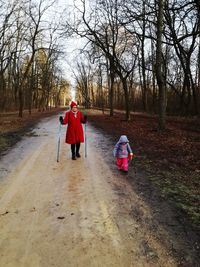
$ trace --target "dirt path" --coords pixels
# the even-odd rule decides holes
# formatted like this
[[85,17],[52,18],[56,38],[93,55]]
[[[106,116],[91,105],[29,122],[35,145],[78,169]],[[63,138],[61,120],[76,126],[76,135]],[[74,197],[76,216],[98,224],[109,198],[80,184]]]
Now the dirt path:
[[[143,218],[148,226],[148,221],[152,216],[151,210],[140,195],[127,185],[126,178],[115,175],[106,162],[96,146],[96,140],[103,137],[90,126],[88,126],[88,157],[84,159],[84,146],[81,147],[82,158],[75,161],[71,161],[69,146],[62,143],[60,162],[56,163],[57,125],[57,117],[45,120],[37,126],[32,137],[28,137],[21,142],[2,159],[0,166],[1,173],[0,180],[0,267],[72,267],[76,266],[81,267],[97,266],[102,267],[113,266],[136,267],[157,266],[168,267],[179,266],[180,262],[175,258],[172,252],[158,236],[160,235],[167,236],[166,230],[162,226],[156,225],[158,234],[140,223],[139,216]],[[64,140],[65,128],[62,132],[62,141]],[[132,210],[137,211],[137,216],[133,216]],[[124,192],[118,189],[125,188]]]

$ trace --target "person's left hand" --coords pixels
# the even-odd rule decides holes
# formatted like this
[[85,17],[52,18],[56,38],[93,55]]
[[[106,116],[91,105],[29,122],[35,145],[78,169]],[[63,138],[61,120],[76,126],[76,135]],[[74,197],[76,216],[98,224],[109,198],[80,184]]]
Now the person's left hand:
[[134,153],[130,153],[129,155],[131,161],[132,160],[134,155],[132,154]]

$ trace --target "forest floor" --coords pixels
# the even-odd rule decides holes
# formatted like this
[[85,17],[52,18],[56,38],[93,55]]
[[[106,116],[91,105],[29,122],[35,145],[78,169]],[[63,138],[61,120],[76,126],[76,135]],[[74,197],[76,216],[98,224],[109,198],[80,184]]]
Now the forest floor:
[[150,115],[142,113],[135,113],[131,115],[131,121],[124,120],[125,115],[120,112],[115,112],[113,117],[109,116],[108,111],[106,114],[89,112],[89,120],[94,126],[111,136],[113,140],[113,144],[118,141],[119,137],[123,134],[127,135],[134,153],[136,156],[133,161],[135,168],[140,170],[143,169],[147,176],[151,185],[159,189],[161,195],[177,207],[177,211],[182,211],[182,216],[189,220],[200,231],[200,120],[197,118],[167,117],[166,126],[166,131],[158,131],[158,121],[157,116]]
[[[56,147],[58,128],[58,115],[62,110],[55,109],[50,111],[41,113],[34,111],[32,115],[25,113],[23,118],[18,118],[17,113],[0,114],[0,128],[1,176],[0,226],[2,238],[0,244],[2,266],[22,266],[66,266],[66,260],[72,266],[135,266],[164,266],[199,267],[200,233],[200,149],[199,120],[192,118],[167,117],[167,129],[163,133],[157,130],[157,117],[139,113],[133,113],[130,122],[125,121],[123,113],[117,112],[111,118],[107,112],[103,115],[101,111],[91,110],[87,111],[88,119],[87,135],[88,151],[88,157],[72,162],[70,158],[70,148],[61,144],[60,163],[55,162]],[[112,154],[113,147],[123,133],[127,135],[136,158],[129,163],[129,173],[124,175],[118,172]],[[12,150],[13,145],[23,138],[22,142]],[[62,140],[64,143],[65,127],[62,127]]]
[[31,114],[29,114],[28,110],[23,111],[23,116],[22,118],[18,116],[18,112],[15,111],[11,112],[4,112],[0,113],[0,157],[2,153],[4,154],[7,150],[19,141],[20,141],[23,136],[29,134],[29,132],[34,125],[38,123],[41,119],[59,113],[57,112],[62,112],[63,108],[52,108],[52,109],[41,112],[40,113],[37,109],[33,109]]

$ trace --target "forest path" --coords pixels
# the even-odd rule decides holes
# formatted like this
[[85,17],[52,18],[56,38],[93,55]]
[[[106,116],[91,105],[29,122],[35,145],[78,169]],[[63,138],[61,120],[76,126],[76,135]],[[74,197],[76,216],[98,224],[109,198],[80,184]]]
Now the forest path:
[[[0,165],[1,174],[0,179],[0,267],[75,267],[115,266],[134,267],[154,267],[158,266],[171,267],[179,265],[163,241],[157,236],[156,231],[165,238],[168,234],[161,224],[156,230],[151,230],[148,224],[149,220],[153,216],[151,210],[145,202],[140,194],[136,193],[132,187],[128,186],[125,175],[115,175],[96,145],[99,138],[106,142],[106,138],[91,126],[87,124],[87,139],[88,157],[84,158],[84,145],[81,146],[81,158],[75,161],[71,161],[70,149],[69,145],[64,144],[65,127],[62,127],[60,161],[56,162],[58,130],[58,117],[55,116],[44,120],[33,130],[31,136],[27,137],[20,142],[2,158]],[[142,217],[143,225],[139,224]]]

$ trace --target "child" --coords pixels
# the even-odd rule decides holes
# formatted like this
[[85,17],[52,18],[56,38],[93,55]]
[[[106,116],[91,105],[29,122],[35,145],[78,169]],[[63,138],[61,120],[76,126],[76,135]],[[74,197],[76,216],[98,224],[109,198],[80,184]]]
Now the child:
[[128,160],[133,158],[133,154],[131,148],[129,144],[129,141],[126,135],[122,135],[119,140],[116,144],[113,152],[115,158],[116,156],[116,162],[119,170],[121,171],[128,172]]

